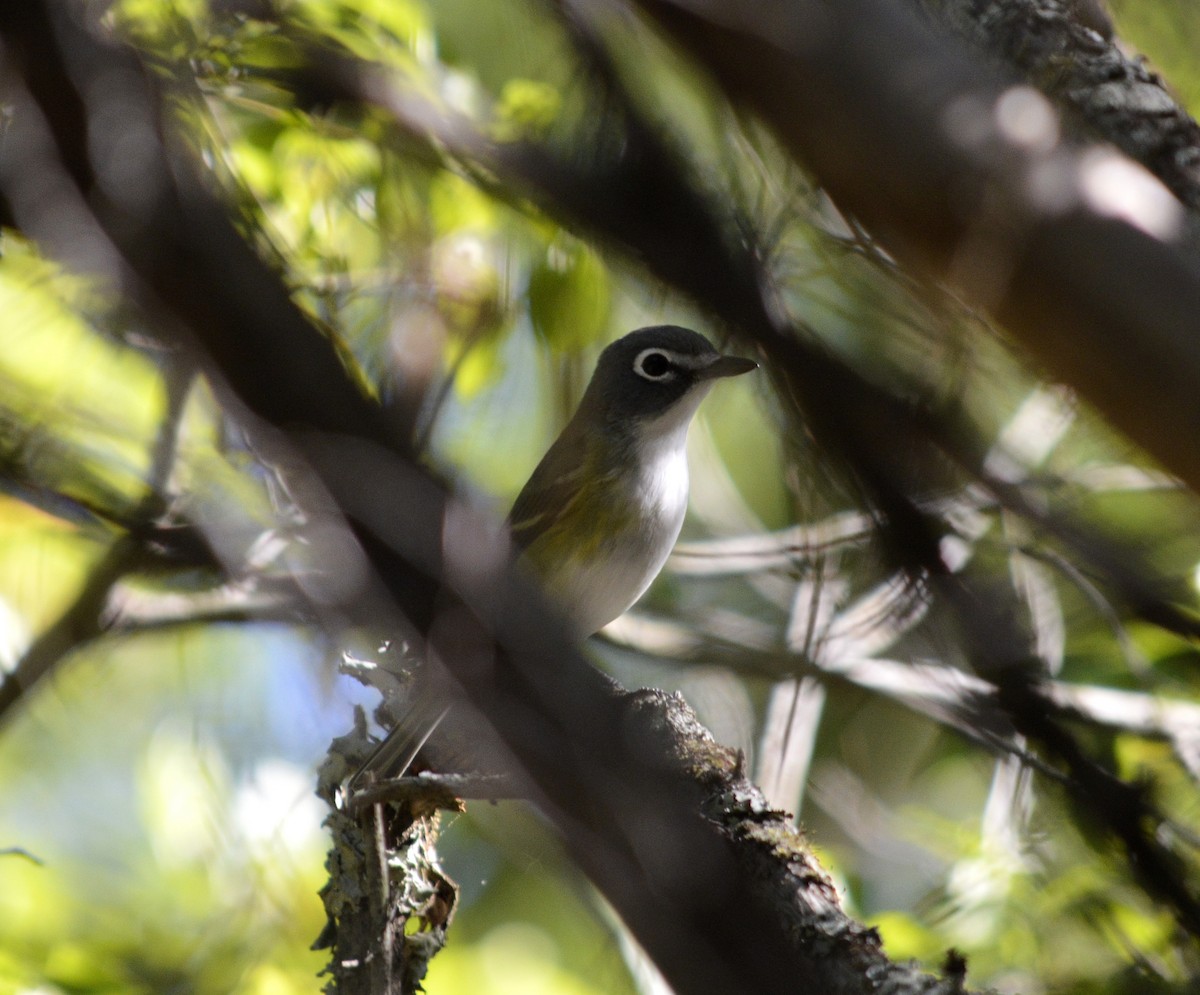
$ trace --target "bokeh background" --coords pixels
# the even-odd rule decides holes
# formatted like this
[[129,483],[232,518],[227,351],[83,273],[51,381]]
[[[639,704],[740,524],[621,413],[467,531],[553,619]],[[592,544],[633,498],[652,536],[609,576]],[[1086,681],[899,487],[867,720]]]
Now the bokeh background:
[[[0,739],[0,991],[287,994],[320,990],[324,809],[313,793],[317,763],[373,695],[336,671],[341,654],[377,655],[388,632],[330,629],[272,597],[272,583],[314,570],[291,522],[286,482],[230,423],[204,380],[184,374],[112,282],[48,259],[15,230],[0,234],[0,664],[11,668],[80,596],[145,498],[163,422],[175,431],[165,512],[200,526],[221,567],[157,561],[123,574],[108,596],[110,626],[82,635],[45,678],[3,714]],[[882,669],[820,675],[795,664],[839,647],[865,659],[961,661],[938,612],[916,621],[830,457],[790,426],[765,374],[721,385],[706,402],[689,438],[694,496],[680,554],[633,614],[588,649],[622,684],[680,689],[721,741],[742,748],[779,805],[797,813],[851,913],[879,927],[890,956],[939,964],[950,947],[967,955],[974,982],[1025,992],[1145,991],[1185,985],[1200,965],[1170,913],[1141,892],[1112,844],[1083,831],[1052,785],[908,704]],[[415,424],[428,460],[479,506],[499,518],[573,407],[601,347],[631,327],[670,321],[723,340],[726,330],[626,258],[604,253],[494,182],[370,116],[303,100],[288,84],[296,48],[280,21],[384,66],[497,141],[604,139],[562,27],[543,7],[514,0],[296,0],[268,18],[252,4],[126,0],[86,8],[172,82],[169,116],[254,245],[280,272],[297,302],[332,334],[367,391],[380,398],[421,396]],[[1135,539],[1186,602],[1200,561],[1197,503],[1070,392],[1042,381],[1033,365],[980,312],[919,284],[846,219],[755,123],[729,110],[686,62],[641,25],[629,26],[617,54],[645,111],[686,151],[701,185],[750,223],[776,279],[780,308],[803,319],[828,349],[903,394],[963,404],[1009,456],[1054,478],[1045,496]],[[464,894],[450,942],[425,982],[432,995],[653,992],[656,981],[536,811],[518,803],[476,804],[446,821],[440,852]],[[1068,566],[1032,555],[1026,524],[992,507],[978,507],[964,555],[1022,590],[1039,648],[1065,683],[1128,691],[1141,707],[1196,700],[1196,651],[1185,640],[1121,615]],[[1200,10],[1168,0],[1113,3],[1118,36],[1150,59],[1186,106],[1200,110]],[[1142,780],[1181,834],[1200,832],[1199,795],[1176,741],[1109,728],[1083,732],[1123,777]],[[848,540],[770,556],[721,541],[841,523]],[[136,139],[113,153],[136,162]]]

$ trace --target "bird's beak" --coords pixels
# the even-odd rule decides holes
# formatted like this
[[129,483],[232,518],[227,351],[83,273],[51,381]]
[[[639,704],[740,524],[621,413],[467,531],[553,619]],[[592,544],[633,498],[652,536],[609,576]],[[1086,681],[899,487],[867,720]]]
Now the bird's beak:
[[705,380],[738,376],[758,368],[757,362],[744,358],[732,356],[719,356],[709,365],[697,371],[694,375],[699,380]]

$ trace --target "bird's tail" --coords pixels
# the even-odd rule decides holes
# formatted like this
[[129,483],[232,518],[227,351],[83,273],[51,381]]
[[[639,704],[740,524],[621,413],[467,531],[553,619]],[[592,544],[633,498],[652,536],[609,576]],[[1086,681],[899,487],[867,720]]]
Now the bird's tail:
[[347,785],[350,794],[374,783],[404,776],[450,708],[444,702],[426,698],[414,702],[353,775]]

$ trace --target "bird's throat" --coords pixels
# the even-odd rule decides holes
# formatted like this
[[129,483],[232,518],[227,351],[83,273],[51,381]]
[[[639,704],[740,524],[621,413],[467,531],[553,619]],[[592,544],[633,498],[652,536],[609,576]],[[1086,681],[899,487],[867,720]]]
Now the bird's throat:
[[655,419],[642,424],[633,445],[639,467],[636,499],[648,518],[657,522],[657,528],[662,530],[656,544],[665,543],[669,550],[680,530],[688,499],[689,477],[686,450],[687,432],[694,413],[707,391],[707,385],[700,385],[672,409]]

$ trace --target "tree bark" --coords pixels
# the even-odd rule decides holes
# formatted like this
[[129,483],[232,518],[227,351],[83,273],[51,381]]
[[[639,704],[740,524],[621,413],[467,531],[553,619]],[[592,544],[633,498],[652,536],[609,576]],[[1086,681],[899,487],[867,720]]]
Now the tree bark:
[[1093,139],[1109,142],[1156,175],[1192,212],[1200,208],[1200,127],[1146,62],[1125,52],[1116,38],[1097,30],[1096,20],[1081,16],[1076,5],[1054,0],[920,0],[935,21],[946,26],[993,59],[997,66],[1015,73],[1042,92],[1067,116],[1075,131]]

